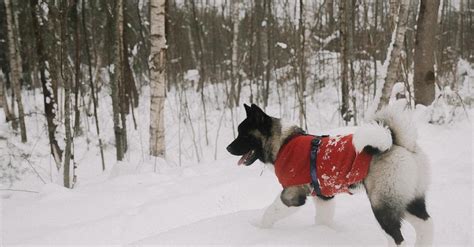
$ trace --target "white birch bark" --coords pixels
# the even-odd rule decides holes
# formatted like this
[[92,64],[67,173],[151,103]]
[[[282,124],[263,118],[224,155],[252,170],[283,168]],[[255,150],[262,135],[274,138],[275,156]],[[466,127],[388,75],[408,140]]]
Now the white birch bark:
[[12,86],[15,96],[18,110],[21,139],[23,143],[27,142],[27,138],[26,127],[24,117],[24,111],[22,102],[21,87],[21,73],[22,75],[21,66],[21,59],[19,55],[18,47],[14,35],[13,31],[14,24],[13,13],[10,0],[5,0],[6,15],[7,25],[8,41],[9,51],[9,60],[11,72],[11,80]]
[[151,41],[150,58],[151,79],[150,84],[151,89],[150,118],[150,155],[157,157],[165,157],[165,134],[164,117],[165,95],[166,52],[165,21],[165,8],[166,0],[150,0],[150,37]]
[[239,69],[238,60],[238,44],[239,18],[240,4],[240,0],[234,0],[231,5],[232,9],[233,32],[232,41],[232,56],[231,60],[232,70],[231,84],[230,103],[231,107],[236,106],[237,99],[236,92],[236,87],[238,80]]
[[400,66],[400,54],[403,48],[403,42],[405,34],[407,28],[408,12],[408,7],[410,3],[410,0],[401,0],[400,2],[396,27],[394,30],[394,35],[392,35],[392,40],[391,45],[387,54],[388,65],[384,64],[384,68],[386,66],[387,70],[384,84],[381,93],[380,100],[377,105],[377,109],[380,110],[383,106],[388,105],[392,88],[397,78],[397,72]]

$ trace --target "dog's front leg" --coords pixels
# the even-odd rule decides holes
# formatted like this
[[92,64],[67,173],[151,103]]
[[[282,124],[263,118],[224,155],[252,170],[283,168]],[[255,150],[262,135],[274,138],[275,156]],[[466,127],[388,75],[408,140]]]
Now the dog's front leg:
[[335,200],[332,198],[320,198],[316,196],[313,199],[315,206],[316,210],[315,223],[318,225],[324,224],[325,225],[332,225],[333,223],[333,219],[335,212]]
[[290,207],[284,204],[281,198],[281,195],[279,194],[274,201],[265,211],[262,218],[260,226],[264,228],[271,228],[276,222],[293,214],[297,211],[298,211],[299,207]]

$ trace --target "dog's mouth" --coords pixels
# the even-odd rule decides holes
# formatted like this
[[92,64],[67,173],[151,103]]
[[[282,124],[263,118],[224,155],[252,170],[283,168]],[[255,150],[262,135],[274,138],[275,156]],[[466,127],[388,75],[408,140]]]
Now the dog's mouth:
[[242,165],[248,166],[250,165],[257,160],[257,156],[255,150],[250,150],[250,151],[243,155],[238,162],[238,165]]

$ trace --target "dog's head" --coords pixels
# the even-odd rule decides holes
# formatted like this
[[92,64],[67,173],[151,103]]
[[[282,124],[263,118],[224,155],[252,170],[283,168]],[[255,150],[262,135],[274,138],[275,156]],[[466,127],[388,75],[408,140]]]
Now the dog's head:
[[264,144],[269,140],[272,134],[273,121],[274,119],[266,114],[257,106],[253,104],[249,107],[248,105],[244,104],[247,117],[238,125],[238,136],[227,148],[228,152],[233,155],[242,156],[238,162],[238,166],[243,164],[247,166],[252,164],[258,159],[263,162],[267,162],[264,148]]

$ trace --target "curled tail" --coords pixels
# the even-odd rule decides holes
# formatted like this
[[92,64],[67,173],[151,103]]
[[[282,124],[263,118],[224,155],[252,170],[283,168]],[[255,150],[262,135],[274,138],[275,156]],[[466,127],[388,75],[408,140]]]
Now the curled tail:
[[357,151],[359,152],[366,148],[373,153],[384,152],[388,150],[394,144],[405,148],[410,151],[415,152],[416,150],[416,146],[417,132],[411,115],[408,111],[395,107],[389,106],[376,113],[370,122],[359,127],[355,132],[353,138],[353,144]]

